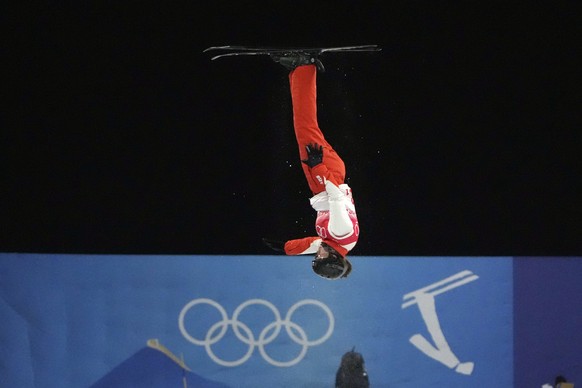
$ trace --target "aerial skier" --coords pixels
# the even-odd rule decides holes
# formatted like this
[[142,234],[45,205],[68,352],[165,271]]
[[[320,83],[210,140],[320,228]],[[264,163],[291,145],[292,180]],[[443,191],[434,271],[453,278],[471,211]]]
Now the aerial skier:
[[333,280],[347,277],[352,272],[352,265],[346,256],[356,245],[360,231],[351,188],[345,182],[346,171],[344,162],[325,138],[318,124],[316,79],[317,73],[325,70],[318,56],[323,53],[358,52],[376,52],[382,49],[376,45],[361,45],[338,47],[295,49],[237,46],[215,46],[207,48],[204,52],[223,51],[210,59],[214,60],[227,57],[266,55],[289,70],[289,81],[293,112],[293,122],[302,168],[312,194],[310,202],[317,215],[315,223],[316,236],[280,241],[263,238],[264,243],[274,250],[283,252],[288,255],[315,254],[311,267],[318,276]]
[[351,272],[352,266],[346,255],[357,243],[360,231],[351,188],[345,182],[346,171],[344,162],[333,148],[326,140],[318,124],[316,97],[316,83],[317,71],[323,71],[324,67],[317,55],[307,52],[270,53],[271,58],[289,70],[289,81],[293,112],[293,122],[302,168],[313,196],[309,199],[312,207],[317,213],[315,224],[316,236],[288,240],[284,242],[267,239],[263,239],[266,245],[277,251],[281,251],[288,255],[316,254],[311,264],[313,271],[321,277],[334,280],[347,277]]

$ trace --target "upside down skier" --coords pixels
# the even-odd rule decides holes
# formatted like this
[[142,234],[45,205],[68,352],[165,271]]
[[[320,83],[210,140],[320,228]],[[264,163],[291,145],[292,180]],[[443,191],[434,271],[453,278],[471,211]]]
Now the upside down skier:
[[299,52],[291,52],[283,54],[271,54],[271,58],[289,70],[289,80],[293,112],[293,122],[302,167],[310,189],[313,195],[310,199],[311,206],[317,211],[315,226],[317,236],[289,240],[285,242],[263,239],[266,245],[275,250],[282,251],[289,255],[315,254],[312,264],[313,271],[321,277],[334,280],[347,277],[351,272],[352,266],[346,255],[357,243],[360,231],[351,189],[345,182],[346,171],[344,162],[330,144],[326,140],[317,122],[316,89],[316,76],[318,70],[323,71],[323,65],[316,55]]

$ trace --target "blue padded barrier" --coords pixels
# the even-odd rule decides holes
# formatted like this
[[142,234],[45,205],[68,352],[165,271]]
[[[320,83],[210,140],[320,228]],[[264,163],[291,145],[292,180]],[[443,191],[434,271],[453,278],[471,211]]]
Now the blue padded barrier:
[[[514,258],[505,257],[440,258],[436,257],[352,257],[354,272],[347,280],[327,281],[312,275],[309,257],[259,256],[62,255],[0,254],[0,344],[0,387],[66,387],[143,386],[144,379],[154,387],[182,386],[184,379],[188,387],[332,387],[341,356],[353,347],[364,356],[372,387],[421,387],[514,386]],[[156,339],[168,353],[146,346],[150,339]],[[179,367],[181,360],[188,370]]]

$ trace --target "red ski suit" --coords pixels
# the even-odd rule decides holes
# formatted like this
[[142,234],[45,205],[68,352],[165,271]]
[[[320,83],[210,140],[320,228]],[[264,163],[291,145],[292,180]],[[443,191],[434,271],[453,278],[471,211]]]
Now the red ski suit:
[[[298,67],[289,73],[290,90],[292,99],[294,128],[299,150],[300,160],[307,160],[306,145],[313,143],[323,146],[323,162],[311,168],[305,164],[301,163],[308,184],[314,196],[310,200],[313,207],[318,213],[316,221],[316,230],[319,237],[309,237],[287,241],[285,245],[285,252],[289,255],[315,253],[322,241],[331,246],[344,256],[351,250],[356,243],[359,235],[359,227],[350,187],[344,182],[345,176],[345,164],[338,154],[326,140],[318,125],[317,116],[317,101],[316,78],[317,70],[314,64]],[[335,230],[341,230],[341,236],[333,232],[331,224],[335,225]]]

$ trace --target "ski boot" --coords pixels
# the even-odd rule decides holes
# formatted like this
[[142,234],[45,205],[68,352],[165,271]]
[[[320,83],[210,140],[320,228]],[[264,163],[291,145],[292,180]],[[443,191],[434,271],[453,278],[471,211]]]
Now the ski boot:
[[314,64],[319,72],[324,72],[325,70],[323,63],[318,58],[316,55],[303,52],[290,52],[286,53],[277,53],[269,54],[273,61],[279,63],[290,71],[294,70],[298,66]]

